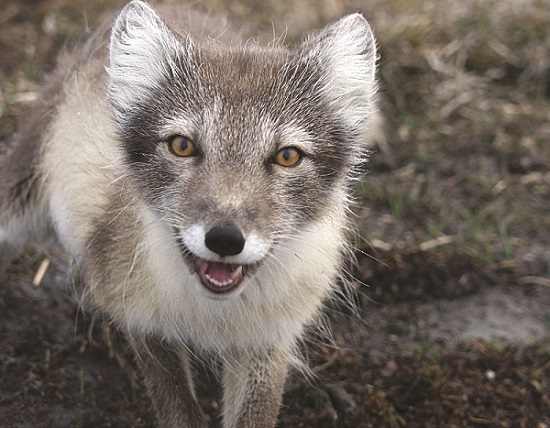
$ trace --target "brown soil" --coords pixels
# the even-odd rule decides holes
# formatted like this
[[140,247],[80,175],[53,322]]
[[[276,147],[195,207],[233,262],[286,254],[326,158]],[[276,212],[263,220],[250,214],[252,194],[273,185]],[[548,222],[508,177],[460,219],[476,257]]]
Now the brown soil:
[[[363,281],[379,282],[377,275],[385,270],[386,283],[407,285],[389,288],[388,294],[367,287],[356,295],[353,310],[347,305],[335,305],[328,312],[333,334],[332,342],[313,331],[306,348],[312,375],[296,373],[290,378],[281,417],[280,427],[436,427],[440,425],[462,427],[542,427],[550,422],[550,400],[547,390],[550,380],[550,347],[539,339],[547,336],[549,290],[529,285],[521,290],[506,284],[511,278],[481,269],[476,262],[464,260],[456,263],[450,258],[440,264],[433,262],[434,253],[421,258],[412,255],[400,270],[379,269],[376,274],[363,267]],[[38,263],[25,259],[12,266],[0,290],[0,369],[0,420],[8,427],[102,427],[153,426],[153,417],[148,399],[118,334],[101,321],[92,322],[81,313],[65,287],[66,277],[58,270],[50,267],[39,288],[31,283]],[[218,426],[219,392],[215,374],[201,371],[199,376],[200,396],[214,426]],[[456,284],[445,295],[436,284]],[[498,314],[494,326],[490,317],[491,310]],[[464,276],[471,280],[456,281]],[[362,259],[362,266],[371,263]]]
[[[329,341],[321,331],[312,331],[304,346],[312,374],[294,373],[288,381],[280,427],[550,427],[550,299],[548,254],[550,218],[549,150],[539,141],[550,134],[544,114],[548,109],[548,69],[532,69],[507,50],[500,32],[499,44],[479,38],[467,61],[455,59],[472,76],[483,76],[482,107],[467,101],[443,105],[447,122],[437,129],[431,105],[445,102],[443,84],[436,79],[450,79],[451,69],[442,74],[428,51],[454,30],[478,36],[474,30],[490,21],[471,23],[462,10],[454,22],[437,25],[428,2],[390,1],[374,3],[385,11],[379,14],[365,10],[378,29],[382,54],[382,104],[387,120],[386,140],[379,141],[362,194],[364,210],[359,210],[361,234],[368,238],[352,275],[360,281],[355,294],[328,308],[325,324],[330,326],[334,337]],[[146,427],[155,425],[150,403],[122,339],[101,319],[91,319],[76,305],[70,284],[57,257],[29,249],[0,281],[0,427]],[[91,11],[87,3],[64,0],[4,0],[0,9],[0,141],[8,142],[41,80],[54,63],[54,54],[68,39],[79,39],[87,23],[97,22],[111,6],[102,1]],[[228,1],[225,10],[236,18],[246,19],[252,27],[271,29],[270,22],[290,22],[288,40],[349,10],[365,9],[344,1],[295,2],[294,9],[281,7],[279,2],[244,2]],[[201,370],[198,378],[201,399],[214,427],[219,425],[220,396],[215,374]],[[527,43],[516,30],[513,41],[535,55],[545,55],[535,40]],[[45,257],[53,260],[39,286],[32,286],[32,278]],[[537,15],[531,28],[550,28],[549,9]],[[516,103],[499,117],[496,110],[510,93]],[[503,128],[477,122],[478,107]],[[408,33],[417,19],[423,24],[422,31]],[[216,0],[202,5],[214,10],[223,10]],[[500,53],[478,47],[486,42]],[[491,142],[483,147],[471,143],[475,140]],[[410,21],[396,20],[410,12]],[[529,142],[519,138],[530,134]]]

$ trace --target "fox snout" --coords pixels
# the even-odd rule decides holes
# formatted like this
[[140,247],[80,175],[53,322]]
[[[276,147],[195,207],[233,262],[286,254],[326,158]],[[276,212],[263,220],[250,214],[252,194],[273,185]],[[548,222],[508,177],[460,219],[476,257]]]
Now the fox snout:
[[271,246],[271,242],[254,232],[245,232],[235,222],[220,222],[208,227],[203,224],[196,224],[186,229],[176,230],[177,236],[177,241],[180,245],[183,258],[191,272],[196,274],[197,282],[202,293],[206,291],[207,296],[216,297],[241,294],[248,279],[254,276],[256,272],[265,259]]

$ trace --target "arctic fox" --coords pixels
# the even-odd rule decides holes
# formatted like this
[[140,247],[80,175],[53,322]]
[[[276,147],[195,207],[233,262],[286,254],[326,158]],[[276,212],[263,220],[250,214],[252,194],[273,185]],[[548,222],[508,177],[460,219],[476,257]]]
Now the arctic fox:
[[376,42],[368,24],[360,14],[348,15],[291,49],[276,43],[265,47],[252,42],[234,42],[238,37],[226,30],[218,38],[208,37],[220,29],[206,18],[184,17],[189,9],[154,10],[142,1],[133,1],[109,24],[98,30],[78,52],[63,56],[20,132],[14,136],[12,150],[0,169],[0,257],[4,268],[26,242],[54,234],[76,264],[85,284],[85,302],[105,314],[127,335],[156,411],[159,426],[203,427],[207,424],[194,392],[190,354],[222,360],[223,427],[273,427],[276,423],[288,368],[294,357],[296,343],[335,288],[346,249],[352,183],[365,159],[369,123],[374,111]]

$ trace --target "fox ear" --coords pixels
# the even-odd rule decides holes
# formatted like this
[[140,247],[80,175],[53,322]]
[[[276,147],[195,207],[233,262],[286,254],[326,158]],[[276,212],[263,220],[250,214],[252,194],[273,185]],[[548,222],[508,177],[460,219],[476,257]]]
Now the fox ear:
[[362,15],[356,13],[344,17],[338,21],[326,27],[317,34],[304,42],[302,48],[308,62],[314,61],[322,71],[322,90],[325,95],[347,123],[362,133],[365,129],[369,119],[373,114],[376,89],[377,89],[375,74],[377,57],[376,41],[370,26]]
[[170,65],[181,49],[181,44],[152,8],[142,1],[132,1],[121,12],[116,20],[111,34],[110,45],[109,86],[109,97],[113,106],[118,113],[128,112],[135,101],[143,98],[144,94],[148,94],[158,86]]

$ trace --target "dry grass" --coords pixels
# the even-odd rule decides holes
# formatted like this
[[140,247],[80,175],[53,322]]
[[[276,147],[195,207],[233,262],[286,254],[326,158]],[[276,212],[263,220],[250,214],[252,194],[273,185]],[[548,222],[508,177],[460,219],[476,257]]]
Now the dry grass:
[[382,145],[373,160],[373,171],[365,181],[364,235],[368,239],[377,239],[412,249],[427,240],[449,234],[453,251],[468,253],[490,262],[513,260],[520,264],[528,264],[542,275],[548,275],[550,215],[550,119],[550,5],[543,1],[516,0],[507,2],[486,0],[456,2],[395,0],[372,2],[366,14],[370,16],[378,36],[381,50],[381,71],[387,145]]

